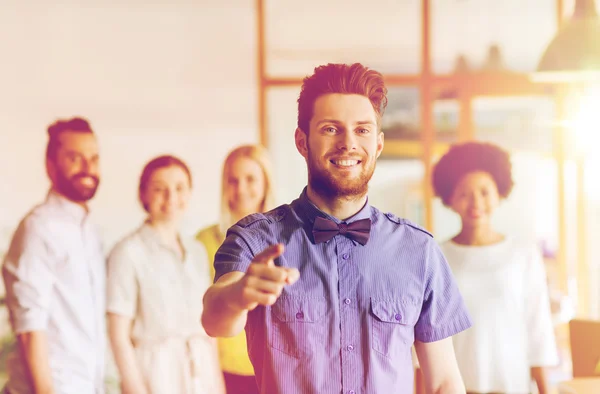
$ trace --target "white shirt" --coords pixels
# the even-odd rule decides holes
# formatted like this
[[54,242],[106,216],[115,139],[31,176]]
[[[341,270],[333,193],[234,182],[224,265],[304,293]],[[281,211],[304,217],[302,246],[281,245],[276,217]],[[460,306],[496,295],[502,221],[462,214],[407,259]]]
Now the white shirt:
[[545,271],[540,253],[535,247],[520,243],[508,236],[503,242],[487,246],[461,246],[449,240],[441,245],[474,323],[472,328],[453,336],[456,357],[467,391],[480,392],[529,393],[531,389],[530,368],[536,366],[549,366],[558,364],[558,357],[550,310]]
[[139,369],[150,392],[154,394],[224,394],[224,386],[219,365],[216,341],[207,335],[200,322],[203,306],[203,296],[211,281],[207,253],[198,241],[181,239],[185,254],[183,260],[164,243],[153,228],[145,224],[119,242],[110,253],[108,261],[107,311],[133,320],[132,337]]
[[[105,262],[100,239],[84,208],[51,191],[45,202],[32,210],[20,223],[14,235],[4,261],[2,269],[11,324],[15,334],[33,331],[45,331],[47,336],[49,363],[55,392],[61,394],[94,394],[103,393],[106,340],[105,315]],[[32,394],[25,362],[18,346],[7,362],[9,379],[7,387],[11,394]]]

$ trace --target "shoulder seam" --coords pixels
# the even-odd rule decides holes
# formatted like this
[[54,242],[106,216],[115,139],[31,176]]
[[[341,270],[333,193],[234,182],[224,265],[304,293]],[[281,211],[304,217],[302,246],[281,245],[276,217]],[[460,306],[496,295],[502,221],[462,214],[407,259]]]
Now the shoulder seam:
[[431,238],[435,238],[433,236],[430,232],[418,225],[405,218],[401,218],[393,214],[388,212],[383,215],[389,220],[399,225],[406,225],[412,228],[422,232],[431,237]]
[[264,215],[266,214],[260,213],[256,213],[251,215],[244,218],[237,222],[237,225],[243,228],[249,228],[256,223],[261,221],[265,221],[265,220],[270,222],[269,218]]

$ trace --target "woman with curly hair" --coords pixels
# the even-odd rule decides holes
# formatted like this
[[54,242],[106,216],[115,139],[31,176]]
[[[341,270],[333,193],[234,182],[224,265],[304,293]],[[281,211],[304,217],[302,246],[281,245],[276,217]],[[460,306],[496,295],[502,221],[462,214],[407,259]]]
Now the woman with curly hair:
[[501,201],[509,196],[513,186],[511,161],[507,152],[490,143],[471,142],[452,146],[436,165],[433,172],[433,184],[436,195],[440,197],[445,205],[460,216],[462,225],[459,233],[442,245],[442,249],[453,272],[474,322],[472,328],[453,337],[457,359],[468,393],[529,393],[534,379],[540,394],[548,393],[548,383],[543,368],[559,363],[551,319],[545,271],[541,254],[534,245],[529,245],[508,234],[502,234],[493,227],[491,219]]

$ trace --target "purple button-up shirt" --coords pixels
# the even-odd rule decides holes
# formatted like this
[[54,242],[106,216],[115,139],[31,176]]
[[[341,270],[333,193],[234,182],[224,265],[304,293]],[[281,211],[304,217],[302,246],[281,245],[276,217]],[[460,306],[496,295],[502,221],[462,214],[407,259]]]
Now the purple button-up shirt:
[[260,306],[249,313],[246,329],[250,357],[254,367],[261,394],[360,394],[412,393],[414,378],[411,348],[415,340],[430,342],[444,339],[470,327],[471,321],[450,270],[438,246],[429,233],[404,219],[381,212],[368,204],[345,223],[369,217],[372,222],[369,241],[363,246],[339,234],[328,242],[315,244],[312,233],[313,223],[317,215],[341,222],[321,211],[308,200],[305,190],[299,198],[270,212],[248,216],[232,227],[215,258],[216,279],[232,270],[245,272],[254,256],[270,245],[280,243],[285,245],[284,254],[275,260],[276,265],[297,268],[301,278],[294,284],[285,288],[275,304],[269,307]]

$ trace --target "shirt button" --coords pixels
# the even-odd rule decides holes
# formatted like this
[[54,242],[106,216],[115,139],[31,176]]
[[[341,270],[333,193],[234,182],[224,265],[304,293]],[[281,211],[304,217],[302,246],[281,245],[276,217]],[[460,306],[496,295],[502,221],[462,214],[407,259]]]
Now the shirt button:
[[355,394],[355,391],[353,390],[351,390],[347,393],[350,394]]
[[349,254],[348,253],[344,253],[342,256],[343,259],[346,260],[349,258]]
[[345,304],[348,305],[352,302],[351,301],[349,298],[346,298],[344,301]]
[[401,319],[401,315],[399,314],[395,314],[394,318],[396,319],[394,320],[400,321]]
[[296,319],[303,319],[304,317],[304,316],[303,312],[297,312],[296,317]]
[[352,351],[354,350],[354,346],[352,345],[348,345],[347,348],[348,351]]

